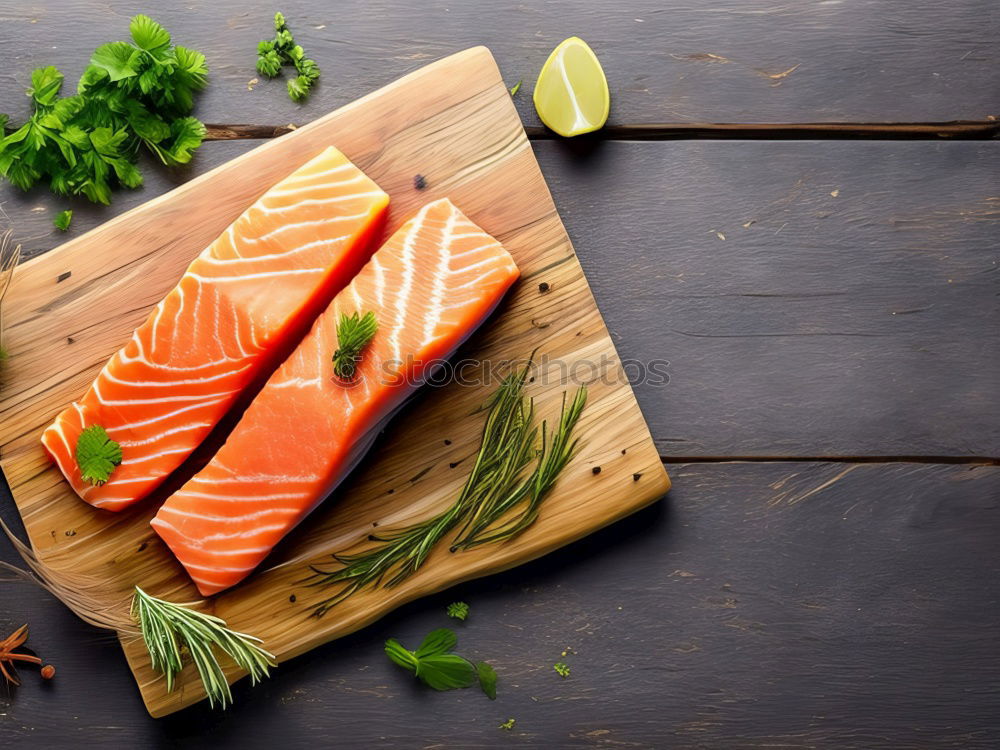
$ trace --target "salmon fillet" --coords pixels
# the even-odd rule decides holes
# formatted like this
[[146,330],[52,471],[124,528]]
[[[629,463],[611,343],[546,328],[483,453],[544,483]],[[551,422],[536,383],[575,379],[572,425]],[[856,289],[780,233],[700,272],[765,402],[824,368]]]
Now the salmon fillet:
[[[369,258],[371,241],[381,226],[389,196],[335,148],[329,148],[270,189],[194,260],[175,288],[157,306],[124,347],[112,356],[83,397],[66,408],[42,435],[43,446],[80,497],[95,507],[118,512],[149,494],[190,455],[251,383],[260,383],[305,332],[315,317]],[[81,430],[99,424],[122,448],[122,461],[105,484],[96,487],[83,480],[74,453]]]
[[[203,595],[214,595],[246,577],[284,536],[339,484],[362,456],[389,417],[441,361],[449,356],[487,317],[520,274],[512,258],[496,240],[472,223],[447,199],[429,203],[395,233],[314,323],[312,330],[264,386],[213,460],[165,502],[151,523],[189,573]],[[363,350],[354,378],[347,383],[334,376],[331,358],[338,345],[337,328],[342,315],[364,315],[372,310],[379,326],[370,344]]]

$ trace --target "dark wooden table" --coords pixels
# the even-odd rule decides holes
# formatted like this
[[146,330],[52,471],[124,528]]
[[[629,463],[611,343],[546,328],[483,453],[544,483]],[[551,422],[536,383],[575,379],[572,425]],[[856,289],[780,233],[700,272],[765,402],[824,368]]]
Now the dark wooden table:
[[[59,668],[51,685],[30,678],[0,709],[0,747],[719,747],[996,747],[1000,723],[1000,200],[998,8],[994,0],[898,3],[648,0],[615,3],[368,0],[364,3],[281,2],[297,39],[323,67],[323,81],[305,106],[291,104],[278,81],[249,86],[256,42],[268,33],[273,4],[230,0],[151,6],[84,0],[49,0],[0,8],[3,57],[0,100],[16,121],[27,112],[23,93],[33,67],[54,63],[74,82],[94,46],[126,35],[129,15],[145,10],[209,59],[212,79],[196,110],[218,140],[204,144],[190,168],[168,172],[147,163],[145,189],[119,192],[109,209],[0,187],[0,198],[29,257],[64,240],[50,225],[55,211],[74,208],[74,236],[278,134],[441,56],[479,42],[490,46],[510,83],[526,80],[516,102],[623,360],[669,360],[669,384],[635,386],[675,486],[664,502],[546,559],[405,607],[366,630],[286,664],[260,687],[237,686],[237,704],[223,715],[201,705],[160,721],[148,718],[114,638],[85,626],[43,592],[22,584],[0,584],[0,631],[30,621],[32,644]],[[613,96],[611,126],[597,137],[566,143],[543,131],[529,101],[534,78],[552,46],[573,33],[588,39],[605,64]],[[473,616],[459,628],[463,651],[493,662],[501,677],[495,704],[474,691],[436,695],[409,681],[380,652],[386,636],[411,642],[446,622],[444,606],[456,598],[470,602]],[[565,680],[551,668],[560,659],[572,666]],[[11,519],[11,500],[5,492],[0,511]],[[4,542],[0,558],[17,560]]]

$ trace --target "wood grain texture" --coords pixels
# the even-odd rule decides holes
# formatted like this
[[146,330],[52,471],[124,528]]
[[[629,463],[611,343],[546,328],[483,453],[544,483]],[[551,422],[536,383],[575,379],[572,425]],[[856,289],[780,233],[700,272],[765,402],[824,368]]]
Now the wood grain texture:
[[[463,350],[492,373],[506,361],[523,361],[538,351],[530,393],[543,415],[556,414],[563,391],[588,383],[590,400],[577,429],[583,447],[551,494],[535,527],[507,543],[451,555],[444,544],[417,574],[395,589],[360,592],[317,621],[310,608],[330,594],[300,585],[310,563],[331,563],[329,555],[364,543],[375,524],[390,529],[433,514],[449,505],[466,475],[458,466],[472,457],[483,420],[474,415],[498,381],[433,388],[389,431],[360,472],[285,542],[254,577],[205,605],[239,631],[254,633],[281,662],[357,629],[407,601],[535,558],[610,523],[659,498],[670,486],[634,397],[619,369],[615,352],[492,57],[485,48],[475,48],[447,58],[283,138],[271,142],[19,268],[5,307],[7,344],[12,356],[0,408],[2,467],[36,552],[54,569],[68,569],[108,582],[101,606],[125,608],[132,585],[177,602],[198,598],[190,580],[148,526],[156,499],[126,512],[110,515],[81,503],[45,456],[37,437],[56,412],[81,392],[159,298],[173,286],[186,264],[261,193],[332,142],[392,196],[390,233],[426,201],[448,196],[482,227],[502,241],[518,263],[523,278],[494,321]],[[125,651],[151,714],[164,715],[204,697],[193,666],[182,673],[178,690],[167,694],[140,640],[125,640]],[[424,174],[429,189],[415,190],[413,175]]]
[[[1000,327],[1000,258],[995,237],[1000,226],[1000,198],[994,178],[1000,166],[1000,143],[791,142],[607,143],[580,151],[558,141],[532,144],[622,358],[631,362],[667,361],[668,383],[636,382],[634,387],[662,456],[877,456],[1000,457],[1000,403],[994,383],[1000,368],[1000,341],[988,333]],[[253,148],[254,142],[206,143],[189,171],[179,174],[150,167],[146,189],[121,192],[111,208],[76,204],[72,237],[174,185]],[[50,249],[65,236],[51,228],[51,217],[61,204],[44,193],[21,194],[3,185],[0,195],[30,256]]]
[[0,98],[20,116],[28,106],[22,95],[34,67],[55,64],[75,82],[95,46],[127,36],[128,17],[139,10],[151,12],[182,43],[207,54],[212,84],[199,100],[198,113],[206,122],[269,125],[307,122],[429,61],[471,45],[485,44],[493,50],[509,86],[521,78],[526,83],[515,101],[526,126],[540,126],[529,99],[536,75],[553,47],[569,35],[580,35],[593,46],[605,66],[612,93],[611,123],[748,123],[984,120],[998,113],[997,6],[993,0],[966,0],[943,11],[937,0],[909,0],[903,3],[815,2],[776,3],[771,0],[633,0],[626,5],[557,0],[527,3],[514,0],[431,1],[379,0],[329,3],[289,0],[280,4],[297,39],[322,68],[323,79],[306,105],[298,106],[286,97],[284,80],[247,85],[254,77],[255,44],[269,35],[275,5],[261,0],[222,0],[141,7],[124,0],[62,0],[58,3],[8,3],[0,31],[7,67],[0,81]]
[[[671,469],[676,484],[667,499],[600,533],[534,563],[412,603],[365,630],[286,664],[258,688],[238,684],[236,704],[224,714],[201,705],[155,723],[147,718],[115,645],[78,621],[40,591],[21,585],[0,585],[0,629],[31,620],[34,646],[60,669],[53,684],[40,684],[32,673],[7,708],[0,708],[0,736],[12,747],[319,747],[356,748],[449,747],[828,748],[989,748],[995,746],[1000,677],[995,658],[995,626],[1000,614],[1000,560],[995,553],[1000,527],[1000,467],[778,463],[684,464]],[[423,689],[385,659],[381,643],[390,636],[412,644],[435,627],[455,625],[461,653],[491,661],[499,671],[499,696],[494,704],[475,690],[438,694]],[[446,619],[445,606],[454,599],[468,601],[473,613],[464,625]],[[571,665],[571,676],[562,681],[551,667],[559,659]],[[518,719],[512,734],[497,728],[509,717]]]
[[996,388],[1000,362],[1000,252],[1000,198],[995,177],[1000,166],[1000,144],[852,143],[794,142],[610,143],[583,155],[557,145],[535,147],[624,361],[669,360],[667,386],[636,386],[661,454],[668,456],[1000,456],[1000,402]]

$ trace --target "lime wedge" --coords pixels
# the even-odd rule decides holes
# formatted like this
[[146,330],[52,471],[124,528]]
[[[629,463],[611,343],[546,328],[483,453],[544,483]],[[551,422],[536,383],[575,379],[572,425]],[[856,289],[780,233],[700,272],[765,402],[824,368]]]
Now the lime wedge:
[[598,130],[606,123],[609,114],[610,96],[605,74],[593,50],[579,37],[570,37],[556,47],[543,66],[534,89],[533,98],[536,110],[543,123],[558,134],[569,137]]

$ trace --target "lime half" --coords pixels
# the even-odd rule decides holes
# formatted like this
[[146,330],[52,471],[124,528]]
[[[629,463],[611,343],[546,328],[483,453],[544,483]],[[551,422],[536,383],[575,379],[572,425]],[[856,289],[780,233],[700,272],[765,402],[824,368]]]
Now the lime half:
[[543,66],[534,89],[533,99],[537,113],[544,124],[560,135],[568,137],[599,130],[607,122],[610,105],[610,96],[605,74],[595,53],[583,40],[577,37],[570,37],[556,47]]

